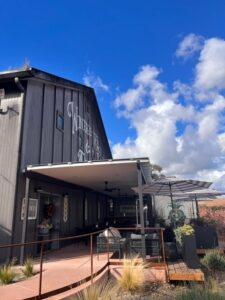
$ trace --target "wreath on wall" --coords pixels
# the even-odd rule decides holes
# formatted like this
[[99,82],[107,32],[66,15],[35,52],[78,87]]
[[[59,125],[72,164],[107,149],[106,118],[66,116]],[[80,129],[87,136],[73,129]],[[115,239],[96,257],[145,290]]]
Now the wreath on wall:
[[54,214],[54,207],[53,203],[48,203],[50,204],[46,204],[45,207],[45,216],[48,218],[52,217]]

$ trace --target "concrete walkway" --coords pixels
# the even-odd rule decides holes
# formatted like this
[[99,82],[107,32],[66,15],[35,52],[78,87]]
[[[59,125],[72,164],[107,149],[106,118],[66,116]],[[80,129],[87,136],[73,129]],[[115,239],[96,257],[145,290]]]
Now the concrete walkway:
[[[53,252],[45,253],[43,267],[42,294],[47,293],[73,284],[77,282],[81,282],[91,274],[91,261],[89,248],[85,247],[76,247],[72,245]],[[39,273],[31,278],[5,286],[0,286],[0,299],[15,300],[28,299],[33,298],[38,296],[39,284]],[[107,265],[107,255],[105,254],[100,255],[98,260],[96,255],[94,255],[93,268],[95,274],[97,272]],[[38,260],[34,270],[39,271]]]

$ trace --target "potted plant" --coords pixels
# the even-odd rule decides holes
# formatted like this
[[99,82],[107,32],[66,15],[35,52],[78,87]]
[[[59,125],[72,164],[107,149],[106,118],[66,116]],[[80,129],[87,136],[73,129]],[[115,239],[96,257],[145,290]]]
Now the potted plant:
[[50,230],[53,228],[53,224],[47,219],[44,219],[41,224],[38,225],[39,235],[48,235]]
[[200,263],[197,255],[196,248],[196,243],[193,226],[189,225],[186,225],[185,223],[185,225],[178,227],[174,230],[175,235],[177,244],[178,246],[178,251],[180,248],[182,255],[182,256],[187,266],[191,268],[199,268]]

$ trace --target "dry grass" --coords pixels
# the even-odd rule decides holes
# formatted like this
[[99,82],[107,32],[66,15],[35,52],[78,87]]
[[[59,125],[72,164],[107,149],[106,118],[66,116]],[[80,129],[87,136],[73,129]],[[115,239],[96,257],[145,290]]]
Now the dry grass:
[[141,260],[136,257],[132,258],[129,259],[125,258],[124,258],[123,262],[123,266],[121,272],[121,276],[118,280],[118,282],[121,288],[125,291],[129,292],[133,292],[139,290],[143,287],[144,284],[143,273],[145,265]]
[[17,273],[13,265],[11,264],[6,264],[8,265],[3,265],[0,269],[0,282],[4,285],[6,285],[12,283],[15,278],[17,275]]
[[34,269],[34,262],[32,258],[30,257],[26,258],[26,259],[24,263],[24,269],[22,269],[22,272],[26,278],[32,277],[35,274]]
[[69,299],[71,300],[112,300],[115,298],[110,296],[115,286],[113,281],[111,280],[104,279],[99,282],[95,283],[88,287],[83,290],[76,295],[75,295]]

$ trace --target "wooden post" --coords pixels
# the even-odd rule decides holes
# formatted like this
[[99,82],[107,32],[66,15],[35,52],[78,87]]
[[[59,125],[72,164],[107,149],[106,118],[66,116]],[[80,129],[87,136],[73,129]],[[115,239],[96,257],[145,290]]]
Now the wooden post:
[[163,229],[162,228],[160,229],[161,239],[162,251],[162,255],[163,263],[166,264],[165,251],[164,238],[163,233]]
[[[21,244],[24,244],[26,242],[26,238],[27,222],[28,215],[29,203],[29,192],[30,180],[27,176],[26,178],[25,195],[24,208],[23,206],[24,211],[23,221],[22,226],[22,231]],[[24,245],[21,246],[20,259],[20,264],[22,265],[24,261]],[[23,205],[23,203],[21,204]]]
[[140,221],[141,228],[141,232],[142,250],[142,256],[143,260],[146,260],[146,255],[145,240],[145,236],[144,213],[143,201],[142,186],[142,174],[141,169],[140,162],[137,163],[138,181],[138,187],[139,203]]
[[93,284],[93,236],[91,233],[90,238],[90,247],[91,261],[91,284]]

